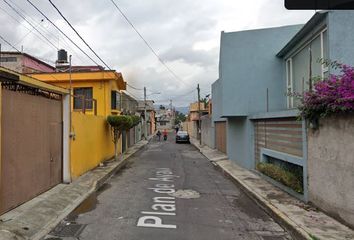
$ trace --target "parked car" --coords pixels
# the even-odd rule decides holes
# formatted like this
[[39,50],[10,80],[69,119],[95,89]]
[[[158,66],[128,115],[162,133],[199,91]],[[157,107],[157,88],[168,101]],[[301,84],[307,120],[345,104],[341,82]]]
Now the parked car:
[[178,131],[176,135],[176,143],[183,142],[191,143],[190,142],[190,140],[189,135],[187,131]]

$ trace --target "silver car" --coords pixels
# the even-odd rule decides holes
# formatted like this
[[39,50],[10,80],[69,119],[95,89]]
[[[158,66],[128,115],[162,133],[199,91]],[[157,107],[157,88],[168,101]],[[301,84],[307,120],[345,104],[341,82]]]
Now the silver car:
[[176,143],[183,142],[190,143],[190,140],[189,135],[187,131],[178,131],[176,135]]

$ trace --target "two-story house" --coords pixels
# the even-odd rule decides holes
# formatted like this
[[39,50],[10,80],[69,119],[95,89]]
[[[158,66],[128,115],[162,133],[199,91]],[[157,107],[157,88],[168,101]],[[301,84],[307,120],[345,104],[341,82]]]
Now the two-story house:
[[[307,160],[306,125],[304,121],[298,121],[297,117],[299,113],[297,107],[300,102],[296,97],[309,89],[312,82],[317,77],[325,77],[336,71],[322,64],[323,60],[330,60],[352,65],[354,64],[354,51],[352,45],[354,41],[354,34],[347,34],[352,31],[354,23],[354,11],[324,11],[316,13],[305,25],[297,25],[237,32],[221,33],[219,72],[219,79],[212,84],[213,112],[212,118],[215,129],[222,128],[226,131],[226,152],[230,160],[243,167],[250,169],[255,169],[258,163],[264,161],[269,161],[292,166],[303,172],[303,193],[296,196],[308,201],[307,176]],[[219,135],[215,131],[215,136]]]

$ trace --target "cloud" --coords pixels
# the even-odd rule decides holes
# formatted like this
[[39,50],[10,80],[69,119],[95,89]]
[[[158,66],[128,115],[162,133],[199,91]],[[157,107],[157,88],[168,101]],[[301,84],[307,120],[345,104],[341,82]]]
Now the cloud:
[[[167,101],[172,98],[177,106],[185,106],[195,98],[196,94],[183,95],[196,89],[197,82],[201,86],[203,94],[210,92],[210,84],[218,78],[219,44],[221,31],[238,31],[248,29],[302,23],[306,22],[313,13],[308,11],[287,11],[283,6],[283,0],[260,0],[244,1],[224,0],[220,1],[208,0],[182,0],[178,1],[166,0],[124,0],[116,1],[134,25],[164,61],[179,77],[182,81],[175,78],[157,59],[112,4],[110,0],[87,0],[83,1],[53,0],[56,5],[100,56],[113,68],[122,72],[125,79],[130,84],[140,88],[144,86],[151,92],[161,92],[161,94],[150,96],[158,101]],[[12,19],[0,10],[1,35],[13,43],[21,41],[16,47],[23,45],[25,52],[43,58],[55,61],[57,50],[34,33],[27,34],[32,28],[19,17],[1,1],[0,7],[5,9],[18,20],[21,24]],[[38,25],[38,29],[57,47],[66,49],[73,57],[73,64],[92,65],[93,63],[54,29],[48,22],[44,22]],[[83,49],[99,62],[68,26],[48,2],[40,0],[30,0],[36,5]],[[7,0],[15,3],[22,8],[30,21],[37,25],[43,17],[38,14],[25,0]],[[143,92],[129,89],[135,95],[141,98]]]

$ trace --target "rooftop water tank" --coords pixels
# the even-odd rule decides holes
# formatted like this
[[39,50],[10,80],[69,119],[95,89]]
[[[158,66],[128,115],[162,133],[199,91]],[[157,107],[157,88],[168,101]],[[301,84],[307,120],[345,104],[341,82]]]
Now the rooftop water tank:
[[63,50],[65,49],[60,49],[58,52],[58,58],[57,63],[66,63],[68,62],[67,51]]

